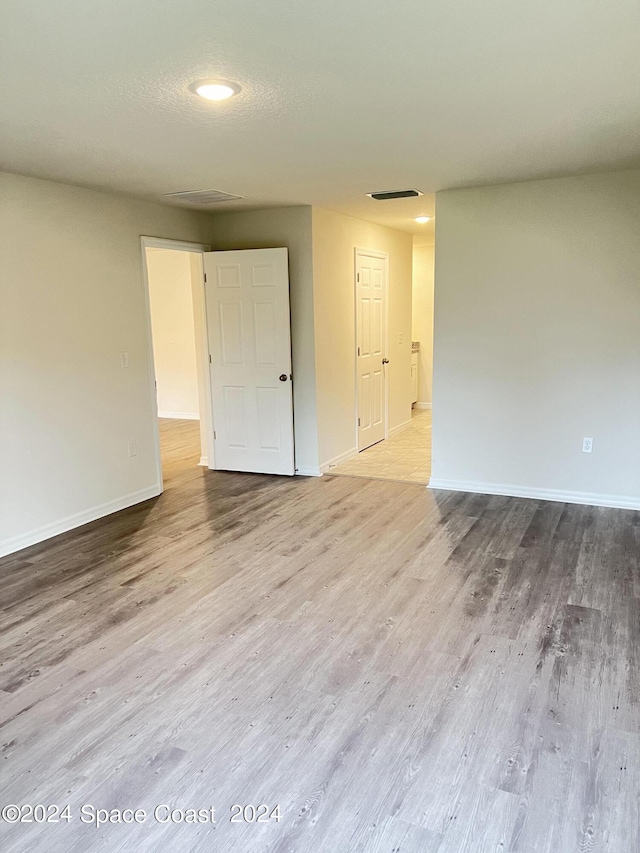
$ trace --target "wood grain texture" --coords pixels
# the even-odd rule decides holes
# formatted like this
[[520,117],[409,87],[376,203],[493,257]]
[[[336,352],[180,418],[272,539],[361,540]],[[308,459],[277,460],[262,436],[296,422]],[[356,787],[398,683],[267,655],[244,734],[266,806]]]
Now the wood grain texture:
[[[640,513],[460,493],[432,493],[418,485],[343,477],[296,478],[220,473],[199,468],[198,424],[173,421],[161,424],[165,492],[162,496],[1,560],[0,687],[1,803],[69,803],[76,817],[71,824],[0,824],[2,851],[294,851],[298,853],[405,853],[631,851],[640,850],[640,705]],[[184,809],[217,806],[217,824],[107,825],[97,829],[78,821],[79,806],[152,809],[161,802]],[[280,823],[229,824],[227,811],[233,803],[280,805]]]

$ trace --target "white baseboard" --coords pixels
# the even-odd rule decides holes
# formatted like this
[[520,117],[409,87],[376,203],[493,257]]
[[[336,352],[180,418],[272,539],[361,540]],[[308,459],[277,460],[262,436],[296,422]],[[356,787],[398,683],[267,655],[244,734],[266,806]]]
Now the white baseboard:
[[200,420],[199,413],[185,412],[162,411],[158,411],[158,418],[176,419],[195,420]]
[[435,489],[493,495],[499,495],[576,504],[638,510],[640,506],[640,497],[631,497],[623,496],[526,487],[509,484],[486,483],[471,481],[462,481],[432,478],[427,486],[431,489]]
[[311,467],[307,466],[300,466],[295,469],[295,474],[299,476],[303,476],[322,477],[322,471],[318,468]]
[[347,451],[334,457],[321,465],[319,470],[323,473],[335,466],[347,461],[353,457],[357,456],[358,452],[357,448],[353,447]]
[[201,456],[198,465],[204,467],[209,467],[208,458],[207,456]]
[[6,539],[0,542],[0,557],[10,554],[111,514],[162,494],[162,486],[154,485],[111,501],[57,520],[41,527],[20,535]]
[[410,419],[394,427],[388,431],[388,437],[390,437],[403,429],[411,424],[411,419]]
[[413,409],[420,410],[432,410],[432,402],[421,402],[419,401],[413,404]]

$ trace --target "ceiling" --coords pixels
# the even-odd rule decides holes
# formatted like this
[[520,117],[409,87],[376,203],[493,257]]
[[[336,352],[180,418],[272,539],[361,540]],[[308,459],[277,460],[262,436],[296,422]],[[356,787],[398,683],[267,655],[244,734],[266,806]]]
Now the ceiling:
[[[412,217],[435,210],[433,193],[440,189],[640,166],[640,4],[635,0],[539,0],[533,4],[512,0],[253,0],[155,0],[110,0],[98,4],[79,0],[6,0],[0,13],[0,76],[5,84],[0,105],[0,164],[9,171],[156,199],[169,192],[213,188],[247,197],[245,201],[222,207],[314,204],[418,234],[422,243],[430,240],[432,224],[418,227]],[[219,104],[199,100],[186,88],[193,80],[218,76],[241,84],[241,95]],[[366,192],[411,187],[425,191],[424,198],[380,203],[366,198]]]

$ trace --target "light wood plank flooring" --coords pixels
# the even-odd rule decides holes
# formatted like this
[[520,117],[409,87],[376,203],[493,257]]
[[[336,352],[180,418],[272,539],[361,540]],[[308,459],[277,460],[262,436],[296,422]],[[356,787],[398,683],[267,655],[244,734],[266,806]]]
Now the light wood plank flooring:
[[431,470],[431,437],[432,415],[431,411],[412,410],[411,422],[387,439],[376,444],[359,453],[354,457],[330,469],[327,473],[336,476],[348,476],[401,481],[425,484],[429,482]]
[[[72,822],[0,824],[3,851],[240,851],[315,853],[461,853],[465,851],[634,852],[640,849],[640,708],[640,513],[497,497],[429,492],[424,486],[343,477],[289,478],[209,472],[197,467],[197,424],[162,424],[166,492],[160,497],[0,561],[2,592],[1,804],[71,804]],[[78,819],[82,806],[146,809],[144,824],[91,826]],[[216,807],[216,824],[154,821],[155,805],[183,809]],[[280,806],[281,821],[230,823],[231,805]]]

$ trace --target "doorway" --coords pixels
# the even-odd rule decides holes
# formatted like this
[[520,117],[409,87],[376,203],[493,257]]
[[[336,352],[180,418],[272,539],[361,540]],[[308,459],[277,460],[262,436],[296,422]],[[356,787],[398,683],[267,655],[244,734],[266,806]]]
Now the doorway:
[[212,459],[210,394],[208,387],[208,350],[204,303],[203,270],[203,255],[210,247],[206,245],[154,238],[141,237],[147,315],[150,380],[156,407],[155,451],[159,483],[186,467],[209,466]]
[[[289,296],[288,253],[286,248],[210,252],[206,245],[143,237],[142,242],[151,390],[156,404],[155,452],[159,483],[163,483],[163,462],[200,465],[217,470],[294,475],[294,457],[291,343]],[[199,460],[196,455],[196,442],[199,437]]]
[[[401,481],[424,485],[429,483],[431,466],[431,358],[433,330],[433,246],[429,253],[413,254],[411,339],[395,336],[389,342],[388,303],[394,299],[394,284],[388,282],[388,271],[383,265],[384,253],[356,250],[355,272],[356,316],[356,386],[357,409],[356,440],[357,453],[327,469],[328,474]],[[408,418],[390,429],[386,410],[389,397],[399,389],[389,386],[393,373],[387,368],[386,353],[392,352],[404,346],[410,349],[410,362],[406,363],[406,409]],[[383,382],[373,382],[375,370],[382,371]],[[362,411],[372,414],[363,421]],[[367,428],[367,438],[363,436],[362,424]],[[377,396],[368,390],[378,387]],[[385,287],[380,286],[381,274]],[[379,271],[374,274],[376,261]]]

